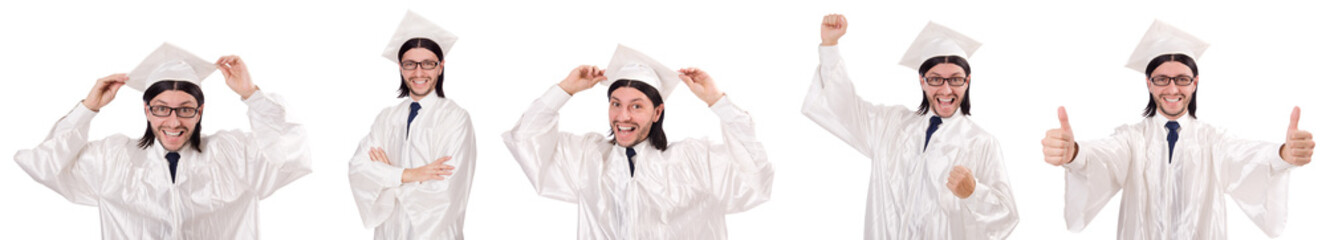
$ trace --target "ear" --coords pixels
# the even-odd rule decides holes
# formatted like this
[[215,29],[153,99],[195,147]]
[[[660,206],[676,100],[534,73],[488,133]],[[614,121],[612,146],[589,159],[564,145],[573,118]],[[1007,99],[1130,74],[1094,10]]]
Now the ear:
[[652,122],[658,122],[664,110],[665,104],[660,104],[659,106],[655,108],[655,112]]
[[1197,85],[1200,79],[1200,76],[1194,76],[1193,81],[1193,85],[1196,86],[1196,83]]

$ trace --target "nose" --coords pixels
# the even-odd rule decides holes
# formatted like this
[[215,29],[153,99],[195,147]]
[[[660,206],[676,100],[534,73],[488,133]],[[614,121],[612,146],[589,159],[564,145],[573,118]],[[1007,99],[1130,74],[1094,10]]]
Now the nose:
[[624,108],[625,106],[617,108],[613,110],[613,120],[621,122],[631,121],[631,116],[627,110],[621,108]]
[[1180,92],[1178,91],[1179,85],[1178,87],[1176,83],[1171,82],[1170,84],[1163,87],[1162,88],[1162,93],[1173,94]]
[[181,125],[181,121],[179,120],[178,113],[174,112],[168,116],[163,118],[162,125],[161,127],[172,127],[170,128],[176,127]]
[[952,86],[946,83],[944,85],[940,86],[937,92],[937,94],[944,95],[948,95],[953,93]]

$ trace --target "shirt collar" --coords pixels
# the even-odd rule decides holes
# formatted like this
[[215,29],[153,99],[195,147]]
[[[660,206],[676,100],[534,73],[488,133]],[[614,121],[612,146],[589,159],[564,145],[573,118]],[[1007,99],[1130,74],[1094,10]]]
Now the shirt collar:
[[[417,101],[421,105],[421,109],[431,109],[437,105],[441,102],[442,97],[438,97],[436,93],[432,93],[430,92],[427,96]],[[407,97],[405,103],[417,102],[412,99],[413,98]]]
[[[945,118],[941,117],[942,121],[942,124],[953,123],[965,119],[965,115],[963,114],[959,111],[957,111],[951,116],[947,118]],[[935,114],[933,110],[932,110],[927,113],[927,116],[924,118],[928,121],[929,118],[939,116]]]
[[[1168,118],[1162,115],[1164,113],[1158,113],[1157,115],[1150,117],[1153,125],[1162,127],[1171,120]],[[1185,127],[1190,125],[1194,119],[1187,113],[1185,111],[1184,115],[1173,121],[1177,122],[1181,128]]]

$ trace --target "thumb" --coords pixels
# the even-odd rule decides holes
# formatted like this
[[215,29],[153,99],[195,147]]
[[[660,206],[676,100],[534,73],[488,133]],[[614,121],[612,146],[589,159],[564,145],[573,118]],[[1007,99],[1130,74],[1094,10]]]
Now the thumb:
[[1061,129],[1065,130],[1066,131],[1071,131],[1071,128],[1068,120],[1068,116],[1066,112],[1066,109],[1062,106],[1061,105],[1058,109],[1058,115],[1059,121],[1061,125]]
[[1290,131],[1294,131],[1298,129],[1298,124],[1300,116],[1300,108],[1296,106],[1295,106],[1291,114],[1290,118],[1289,129]]

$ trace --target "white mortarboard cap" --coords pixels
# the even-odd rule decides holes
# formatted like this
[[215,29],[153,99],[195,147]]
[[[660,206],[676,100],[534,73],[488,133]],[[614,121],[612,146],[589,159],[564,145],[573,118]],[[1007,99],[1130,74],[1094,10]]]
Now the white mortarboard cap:
[[640,52],[619,44],[609,64],[605,70],[605,74],[606,80],[600,82],[600,84],[607,86],[618,80],[625,79],[636,80],[644,82],[657,89],[664,100],[666,100],[672,91],[680,82],[680,73],[673,70],[655,60]]
[[149,86],[159,81],[168,80],[186,81],[201,86],[201,81],[205,79],[217,69],[214,64],[169,43],[163,43],[160,47],[147,56],[138,66],[129,73],[129,79],[126,85],[143,92]]
[[440,59],[445,59],[445,56],[449,54],[452,47],[459,37],[412,11],[407,11],[402,21],[388,43],[383,53],[383,56],[393,62],[399,63],[398,55],[401,47],[406,41],[416,38],[425,38],[434,41],[439,45],[444,56],[439,56]]
[[1126,67],[1141,72],[1145,73],[1147,66],[1153,58],[1166,54],[1180,53],[1191,57],[1195,60],[1199,58],[1204,51],[1208,48],[1210,44],[1192,35],[1162,21],[1156,20],[1153,23],[1129,58]]
[[937,24],[933,22],[929,22],[913,42],[902,58],[899,64],[909,68],[919,70],[920,65],[925,61],[936,56],[944,56],[955,55],[968,59],[982,44],[969,37],[944,26]]

